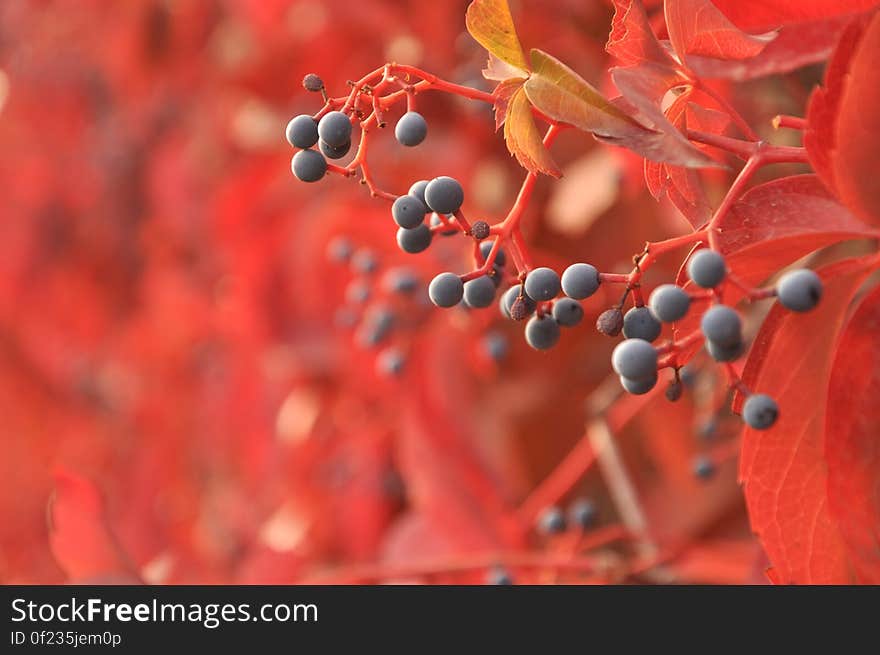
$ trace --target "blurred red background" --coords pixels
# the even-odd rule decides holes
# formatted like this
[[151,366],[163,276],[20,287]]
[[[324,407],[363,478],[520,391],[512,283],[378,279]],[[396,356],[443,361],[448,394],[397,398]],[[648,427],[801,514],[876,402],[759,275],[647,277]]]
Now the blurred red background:
[[[0,5],[0,413],[0,466],[0,582],[60,583],[88,570],[52,556],[45,508],[57,482],[70,491],[80,477],[93,481],[105,498],[107,523],[140,577],[148,582],[189,583],[386,580],[480,582],[486,568],[428,575],[399,573],[407,562],[463,561],[489,551],[556,552],[561,547],[521,530],[515,509],[583,434],[586,397],[606,379],[612,342],[591,330],[593,317],[619,299],[611,292],[588,301],[585,325],[567,334],[549,355],[528,350],[517,325],[503,324],[495,308],[473,316],[407,307],[395,341],[410,352],[404,379],[390,382],[375,375],[375,352],[363,349],[332,320],[353,274],[325,262],[327,240],[340,233],[377,254],[383,268],[406,262],[426,281],[440,270],[464,266],[470,250],[456,239],[442,240],[419,258],[399,253],[386,207],[353,181],[333,177],[311,186],[293,180],[283,130],[291,115],[318,111],[321,101],[300,86],[304,73],[320,73],[333,96],[347,93],[346,82],[388,61],[414,64],[456,82],[491,89],[480,76],[486,54],[463,29],[467,2],[220,0],[122,2],[7,0]],[[669,580],[744,581],[760,570],[761,556],[749,536],[731,461],[709,482],[694,479],[691,462],[707,448],[694,431],[719,401],[711,392],[695,393],[674,407],[655,396],[618,435],[657,544],[703,547],[697,567],[684,558]],[[604,270],[623,270],[645,241],[678,234],[687,224],[643,192],[638,161],[620,158],[585,135],[567,135],[553,150],[567,177],[541,181],[524,225],[539,265],[589,260]],[[419,101],[431,129],[425,145],[403,152],[389,134],[375,140],[374,173],[385,188],[400,193],[417,179],[452,173],[465,184],[469,213],[498,220],[513,200],[523,172],[507,154],[488,107],[430,93]],[[605,44],[612,11],[603,1],[564,0],[551,3],[523,2],[530,17],[517,25],[523,42],[553,52],[590,80],[605,80]],[[620,521],[599,475],[591,470],[563,500],[589,494],[600,507],[600,526]],[[796,107],[809,88],[808,78],[786,90],[754,83],[782,112]],[[492,328],[509,337],[510,356],[498,366],[482,353],[482,337]],[[626,549],[609,548],[601,572],[562,579],[604,581],[625,570]],[[522,580],[559,580],[539,566],[518,574]],[[717,432],[722,442],[738,428],[735,421]],[[650,274],[675,275],[676,261]]]

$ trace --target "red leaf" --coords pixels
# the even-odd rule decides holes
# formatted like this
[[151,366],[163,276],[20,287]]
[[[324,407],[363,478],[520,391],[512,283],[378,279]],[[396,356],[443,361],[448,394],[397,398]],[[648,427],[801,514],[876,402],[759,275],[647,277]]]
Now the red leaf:
[[874,8],[877,4],[876,0],[783,0],[763,0],[759,2],[744,2],[740,0],[713,0],[714,4],[734,23],[743,30],[758,29],[769,29],[782,25],[793,23],[826,19],[855,14]]
[[[830,380],[825,427],[824,451],[828,466],[828,496],[831,515],[836,520],[861,583],[880,584],[880,445],[880,339],[880,287],[876,287],[860,304],[841,337]],[[857,371],[858,383],[853,383]]]
[[[741,282],[748,285],[758,285],[782,268],[818,249],[840,241],[868,236],[870,230],[831,196],[814,175],[802,175],[778,179],[751,189],[732,207],[719,226],[718,247],[725,255],[729,269],[736,271]],[[691,312],[674,326],[676,335],[686,335],[699,328],[699,314]],[[734,305],[744,298],[744,294],[736,288],[725,289],[724,303]],[[758,350],[761,346],[756,343],[749,355],[749,362]],[[696,344],[687,355],[694,353],[702,344]],[[737,394],[735,409],[742,403]]]
[[60,470],[55,473],[56,490],[49,507],[50,529],[50,543],[54,556],[71,581],[107,584],[117,583],[126,584],[139,583],[138,576],[122,550],[106,521],[103,502],[99,492],[91,482],[67,471]]
[[465,397],[467,382],[460,358],[464,341],[452,337],[448,331],[441,329],[434,333],[408,364],[420,383],[412,388],[402,415],[402,426],[396,458],[407,489],[408,500],[412,509],[429,519],[436,531],[446,534],[452,548],[464,552],[498,547],[509,542],[515,532],[511,519],[512,514],[502,495],[502,490],[475,448],[475,433],[468,427],[474,423],[461,417],[463,407],[469,406]]
[[877,110],[880,99],[880,70],[877,65],[880,52],[880,13],[876,13],[868,26],[849,65],[848,82],[844,89],[837,118],[837,149],[832,156],[834,176],[839,194],[846,205],[863,218],[876,224],[880,224],[880,187],[874,177],[877,173],[877,164],[880,159],[880,114]]
[[822,302],[810,314],[795,314],[776,304],[765,320],[748,360],[743,378],[751,390],[773,396],[781,409],[776,426],[763,432],[744,428],[740,472],[752,528],[759,538],[774,568],[776,579],[786,583],[829,584],[853,582],[843,539],[829,511],[826,487],[827,475],[824,448],[825,405],[833,355],[832,348],[852,298],[868,273],[868,258],[841,261],[818,271],[825,285]]
[[674,67],[651,63],[645,63],[639,65],[613,68],[609,71],[616,87],[623,97],[631,106],[631,111],[640,122],[648,127],[659,129],[659,126],[669,123],[661,108],[661,103],[668,90],[686,86],[689,82]]
[[[648,189],[657,200],[664,191],[669,199],[695,229],[707,221],[712,213],[699,174],[691,169],[670,164],[649,162],[646,159],[645,173]],[[688,89],[678,96],[666,111],[666,116],[675,127],[683,132],[688,128],[715,133],[722,133],[731,120],[727,115],[689,102],[693,89]]]
[[597,137],[600,141],[629,148],[649,159],[689,167],[717,167],[721,166],[688,141],[663,114],[660,105],[663,96],[672,88],[683,85],[686,81],[672,68],[651,63],[633,66],[612,68],[610,72],[615,85],[622,95],[621,102],[646,127],[654,131],[645,131],[621,138]]
[[730,210],[719,225],[718,248],[727,255],[737,254],[737,270],[746,270],[756,283],[777,270],[814,250],[840,241],[867,236],[871,229],[856,218],[828,192],[815,175],[800,175],[777,179],[750,189]]
[[727,60],[741,60],[756,56],[776,37],[775,33],[756,35],[746,34],[729,21],[709,0],[666,0],[664,6],[667,29],[673,47],[682,59],[687,60],[689,54]]
[[689,102],[686,107],[685,116],[686,126],[691,129],[709,133],[722,134],[730,124],[731,120],[730,116],[726,113],[707,108],[693,102]]
[[[710,206],[699,176],[695,170],[668,164],[664,164],[664,169],[671,185],[667,190],[668,197],[695,229],[709,220],[711,213]],[[686,92],[678,96],[666,112],[668,118],[676,128],[683,132],[690,127],[686,118],[686,113],[689,103],[690,92]],[[704,127],[715,127],[711,126],[695,126],[692,128],[705,131]],[[713,110],[704,110],[708,112]]]
[[662,163],[653,161],[645,158],[644,163],[644,174],[647,187],[652,196],[658,201],[666,186],[667,178],[664,172],[664,166]]
[[830,19],[788,24],[781,28],[776,38],[759,54],[752,58],[741,60],[723,60],[692,55],[688,59],[689,66],[699,76],[705,78],[720,78],[741,81],[774,74],[786,73],[810,64],[826,60],[843,30],[851,19],[847,17],[838,17]]
[[834,168],[831,159],[837,143],[837,117],[845,83],[852,59],[868,24],[868,16],[864,15],[852,21],[843,32],[827,67],[825,74],[824,86],[816,88],[810,96],[807,111],[807,127],[803,134],[804,145],[813,168],[831,190],[837,191]]
[[638,0],[613,0],[615,9],[608,41],[605,48],[608,53],[624,64],[638,64],[646,61],[650,61],[670,65],[674,63],[664,48],[660,44],[651,28],[643,4]]

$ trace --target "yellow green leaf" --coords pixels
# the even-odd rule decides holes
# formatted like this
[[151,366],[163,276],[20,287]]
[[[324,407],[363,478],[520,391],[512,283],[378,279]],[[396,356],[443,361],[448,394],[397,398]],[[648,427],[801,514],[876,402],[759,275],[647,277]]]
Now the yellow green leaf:
[[542,138],[533,118],[531,105],[522,88],[518,88],[509,99],[504,124],[504,135],[507,146],[511,154],[515,156],[519,163],[531,173],[545,173],[558,178],[561,174],[552,157],[543,144]]
[[571,69],[554,57],[538,49],[533,49],[531,53],[532,71],[524,86],[525,93],[532,104],[547,116],[557,121],[569,124],[599,136],[618,137],[644,128],[610,102],[597,90]]
[[466,13],[466,24],[469,34],[490,53],[500,60],[524,72],[529,68],[517,35],[507,0],[474,0],[469,6]]

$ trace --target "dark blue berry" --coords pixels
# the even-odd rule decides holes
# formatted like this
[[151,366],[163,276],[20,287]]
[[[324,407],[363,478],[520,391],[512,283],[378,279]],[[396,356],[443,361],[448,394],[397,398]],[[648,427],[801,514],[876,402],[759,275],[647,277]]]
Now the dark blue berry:
[[389,293],[409,294],[414,292],[419,287],[419,280],[415,273],[409,269],[404,267],[398,267],[387,270],[383,275],[381,284],[384,290]]
[[648,308],[644,307],[632,307],[623,317],[623,336],[629,339],[634,338],[642,339],[649,342],[655,341],[659,336],[662,330],[662,325],[652,314]]
[[570,266],[563,272],[561,280],[561,287],[564,293],[571,298],[579,300],[587,298],[593,295],[599,287],[600,283],[598,270],[594,266],[584,263],[575,263]]
[[361,324],[356,332],[355,339],[360,346],[367,348],[375,347],[387,337],[394,325],[396,318],[392,310],[388,307],[384,305],[375,305],[368,308],[363,317]]
[[320,139],[331,146],[338,147],[342,146],[351,140],[352,129],[352,125],[351,121],[347,115],[339,111],[331,111],[322,117],[318,123],[318,131]]
[[537,528],[541,534],[548,535],[558,534],[564,532],[567,526],[565,516],[560,508],[556,507],[549,507],[544,510],[538,518]]
[[424,204],[415,196],[409,194],[397,197],[391,207],[392,217],[399,227],[410,229],[414,228],[423,223],[427,210]]
[[773,426],[779,416],[779,411],[777,403],[770,397],[764,394],[753,394],[748,397],[743,406],[742,416],[747,425],[756,430],[765,430]]
[[655,387],[658,380],[658,375],[655,371],[653,374],[645,378],[634,379],[623,376],[620,376],[620,381],[623,388],[629,393],[635,395],[642,395],[647,393]]
[[341,263],[348,261],[351,256],[353,251],[353,247],[350,241],[344,237],[340,236],[334,238],[328,243],[326,252],[329,260],[334,262]]
[[693,472],[696,477],[702,480],[707,480],[713,477],[716,471],[716,467],[712,459],[706,456],[698,456],[693,463]]
[[426,204],[432,211],[444,214],[452,214],[459,210],[463,202],[464,196],[463,190],[459,182],[453,178],[446,176],[443,176],[432,179],[425,189],[425,198]]
[[584,314],[584,310],[579,302],[571,298],[563,297],[554,301],[552,312],[553,317],[560,326],[567,327],[572,327],[577,325],[582,321]]
[[395,136],[398,142],[405,146],[411,147],[419,145],[425,138],[427,134],[427,124],[423,116],[417,112],[413,111],[408,111],[398,121],[395,127]]
[[490,306],[495,300],[496,287],[490,277],[484,275],[469,281],[464,284],[464,292],[463,297],[466,304],[473,308],[484,308]]
[[291,161],[291,170],[298,179],[304,182],[316,182],[323,178],[327,169],[327,164],[325,158],[319,153],[313,150],[299,150],[293,157]]
[[715,250],[704,249],[697,252],[693,255],[688,263],[688,274],[695,284],[706,289],[712,289],[716,287],[724,280],[726,273],[726,265],[723,256]]
[[377,356],[376,363],[376,370],[380,375],[389,377],[398,376],[402,371],[405,365],[405,357],[399,349],[391,347],[384,350]]
[[410,254],[417,254],[427,249],[430,245],[432,240],[433,234],[430,229],[426,224],[422,224],[412,229],[399,228],[397,232],[397,243],[401,250]]
[[425,190],[430,181],[427,180],[419,180],[412,184],[408,191],[408,195],[415,196],[427,207],[427,204],[425,198]]
[[666,398],[671,402],[677,402],[681,397],[683,393],[683,383],[678,379],[673,379],[666,388],[665,393]]
[[536,301],[546,301],[555,297],[560,292],[560,277],[554,270],[546,267],[540,267],[529,272],[526,277],[524,285],[525,293],[531,298]]
[[783,306],[793,311],[804,312],[811,310],[818,304],[822,296],[823,287],[820,277],[810,269],[799,269],[784,274],[779,280],[776,287],[778,299]]
[[671,284],[665,284],[656,288],[652,293],[649,299],[649,306],[651,311],[658,320],[667,323],[678,321],[686,315],[690,305],[690,298],[686,292],[678,286]]
[[724,346],[707,339],[705,343],[708,353],[715,361],[724,363],[733,361],[739,358],[745,352],[745,345],[742,341],[729,346]]
[[286,137],[289,143],[296,148],[305,149],[311,148],[318,140],[317,122],[310,115],[298,115],[290,120],[286,128]]
[[488,357],[497,362],[503,360],[507,355],[509,350],[509,346],[507,338],[499,332],[489,332],[482,338],[482,346],[484,351]]
[[525,330],[525,337],[528,344],[533,348],[537,350],[546,350],[551,348],[558,342],[560,335],[560,328],[558,324],[552,317],[546,315],[542,317],[534,316],[528,320]]
[[334,160],[343,158],[349,151],[351,147],[351,142],[349,141],[339,146],[332,146],[323,141],[319,141],[319,148],[326,158]]
[[697,436],[706,441],[712,440],[717,435],[718,429],[718,420],[716,416],[711,416],[701,422],[697,427]]
[[429,286],[429,296],[432,302],[439,307],[447,308],[455,306],[462,300],[464,287],[463,283],[458,275],[449,272],[445,272],[436,276],[431,282]]
[[714,344],[723,348],[732,348],[742,342],[742,324],[738,314],[732,309],[724,305],[715,305],[704,313],[701,319],[701,330],[705,337]]
[[582,529],[588,529],[594,526],[598,515],[598,509],[590,499],[582,498],[574,501],[568,509],[568,516],[569,524],[580,527]]
[[615,348],[612,354],[612,367],[617,374],[631,380],[648,380],[657,374],[657,351],[648,341],[640,339],[629,339],[619,343]]
[[378,265],[375,255],[370,249],[362,248],[356,251],[351,255],[350,262],[351,269],[356,273],[368,274],[374,272]]
[[514,583],[513,578],[507,570],[501,567],[495,566],[490,569],[487,574],[487,583],[491,585],[513,585]]
[[371,286],[366,280],[356,279],[350,282],[346,289],[345,294],[346,301],[352,304],[363,304],[369,300],[371,293]]

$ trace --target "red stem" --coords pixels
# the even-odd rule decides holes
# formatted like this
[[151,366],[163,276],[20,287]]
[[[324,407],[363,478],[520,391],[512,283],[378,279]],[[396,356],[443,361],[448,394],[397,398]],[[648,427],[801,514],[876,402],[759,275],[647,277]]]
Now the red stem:
[[780,114],[772,119],[772,124],[775,129],[784,128],[788,128],[800,130],[805,130],[808,125],[807,121],[803,118],[787,115]]
[[657,258],[669,252],[685,245],[690,245],[708,238],[709,236],[705,230],[699,230],[694,232],[658,242],[651,243],[651,242],[646,243],[645,248],[642,253],[638,258],[637,264],[633,271],[628,275],[628,283],[631,288],[635,287],[639,282],[644,271],[648,269]]
[[754,155],[747,160],[745,165],[737,176],[724,198],[706,227],[709,234],[709,241],[710,245],[713,249],[718,250],[716,230],[718,225],[725,216],[729,210],[742,194],[754,174],[762,165],[760,155]]
[[712,98],[730,116],[734,123],[747,138],[751,141],[758,141],[758,136],[739,113],[726,99],[713,89],[705,85],[701,81],[697,80],[695,86]]

